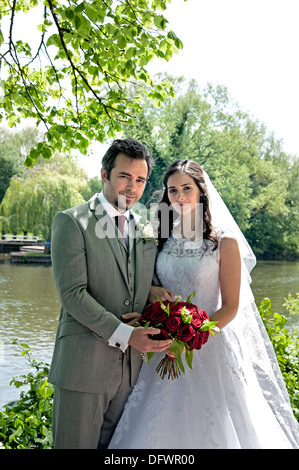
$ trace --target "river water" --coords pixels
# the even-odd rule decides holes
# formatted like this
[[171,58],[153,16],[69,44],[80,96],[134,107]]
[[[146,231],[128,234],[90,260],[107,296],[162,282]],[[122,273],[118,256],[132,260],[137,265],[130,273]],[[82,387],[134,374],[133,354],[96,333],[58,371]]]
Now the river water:
[[[50,363],[53,349],[60,307],[60,303],[52,275],[52,267],[44,265],[20,265],[7,262],[0,262],[0,409],[6,403],[19,397],[20,389],[9,386],[12,376],[17,377],[23,374],[27,374],[30,369],[25,358],[21,356],[18,346],[11,343],[16,338],[20,342],[28,344],[32,350],[32,357],[37,360]],[[259,261],[252,274],[252,287],[257,304],[265,297],[271,298],[273,310],[283,313],[283,299],[290,293],[295,296],[299,289],[299,260],[291,262],[281,261]],[[299,326],[299,319],[296,318],[296,322]]]

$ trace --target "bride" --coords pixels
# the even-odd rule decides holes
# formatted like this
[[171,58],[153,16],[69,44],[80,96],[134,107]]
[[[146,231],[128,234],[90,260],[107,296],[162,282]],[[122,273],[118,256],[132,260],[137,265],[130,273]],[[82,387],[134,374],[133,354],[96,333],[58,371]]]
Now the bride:
[[[291,409],[287,391],[272,346],[256,308],[250,287],[250,272],[255,264],[255,257],[218,193],[200,166],[192,160],[179,160],[168,167],[163,180],[164,188],[162,202],[172,207],[178,216],[174,224],[170,219],[171,235],[168,239],[163,234],[166,230],[160,210],[159,241],[159,253],[156,265],[157,274],[166,296],[171,292],[185,300],[195,290],[196,294],[192,302],[218,322],[219,329],[199,351],[194,351],[192,370],[186,365],[184,374],[174,380],[160,377],[155,370],[164,353],[155,354],[151,361],[143,364],[136,384],[129,398],[109,446],[110,449],[262,449],[299,448],[299,428]],[[156,300],[158,287],[152,287],[151,302]]]

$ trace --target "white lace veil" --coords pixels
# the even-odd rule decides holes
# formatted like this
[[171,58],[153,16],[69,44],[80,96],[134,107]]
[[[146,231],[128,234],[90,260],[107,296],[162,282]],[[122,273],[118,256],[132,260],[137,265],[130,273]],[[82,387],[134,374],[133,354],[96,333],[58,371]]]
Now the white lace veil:
[[212,183],[208,175],[204,172],[210,203],[210,207],[212,219],[212,224],[216,230],[220,229],[237,239],[242,260],[242,272],[239,307],[237,315],[230,324],[232,334],[237,335],[242,350],[240,352],[246,361],[250,361],[261,389],[277,419],[294,446],[299,445],[299,426],[291,410],[288,393],[279,367],[273,347],[257,309],[252,291],[250,287],[251,279],[250,274],[256,263],[255,255],[221,197]]

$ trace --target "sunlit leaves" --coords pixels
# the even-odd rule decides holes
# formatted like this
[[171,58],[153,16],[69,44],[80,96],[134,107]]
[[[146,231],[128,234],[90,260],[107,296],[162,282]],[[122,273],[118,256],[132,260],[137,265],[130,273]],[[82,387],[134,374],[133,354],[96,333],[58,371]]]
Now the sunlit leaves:
[[[36,26],[41,35],[41,43],[32,45],[25,36],[14,44],[6,37],[1,49],[3,62],[8,77],[3,86],[5,98],[1,104],[6,119],[12,127],[22,119],[30,117],[36,119],[37,124],[43,124],[46,130],[46,140],[41,146],[31,151],[26,163],[29,167],[34,164],[40,154],[48,158],[55,150],[67,151],[75,147],[86,153],[90,139],[103,141],[107,137],[111,137],[121,130],[122,124],[130,121],[141,111],[142,103],[138,96],[147,96],[159,106],[167,96],[173,94],[171,84],[166,82],[157,86],[153,84],[146,69],[147,65],[156,57],[168,60],[182,48],[182,44],[173,31],[167,31],[167,21],[163,15],[168,2],[161,0],[130,0],[114,2],[110,1],[94,0],[59,2],[52,0],[45,0],[41,16]],[[42,1],[19,0],[14,15],[19,11],[29,11],[33,6],[42,5]],[[136,86],[136,97],[130,96],[131,83]],[[11,12],[11,5],[7,1],[7,13]],[[75,137],[84,135],[84,139]]]

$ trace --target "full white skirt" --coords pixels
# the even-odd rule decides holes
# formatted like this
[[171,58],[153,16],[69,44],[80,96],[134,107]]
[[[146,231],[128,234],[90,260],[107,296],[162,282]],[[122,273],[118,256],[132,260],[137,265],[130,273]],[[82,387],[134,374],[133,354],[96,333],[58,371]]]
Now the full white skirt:
[[[192,370],[185,364],[185,374],[182,373],[178,379],[161,379],[155,368],[165,354],[155,354],[149,363],[144,363],[137,382],[129,398],[120,421],[109,446],[110,449],[269,449],[298,448],[298,444],[280,424],[280,416],[275,415],[271,407],[271,402],[262,392],[250,363],[246,358],[239,356],[236,347],[237,338],[231,339],[231,332],[227,326],[220,335],[210,338],[200,351],[194,351]],[[281,410],[281,423],[285,410]],[[289,413],[288,404],[285,411]]]

